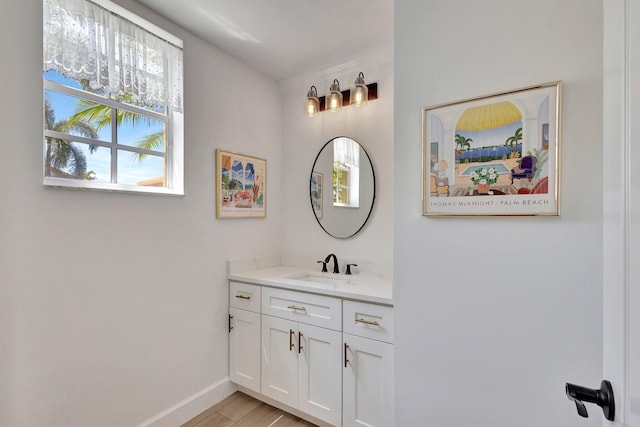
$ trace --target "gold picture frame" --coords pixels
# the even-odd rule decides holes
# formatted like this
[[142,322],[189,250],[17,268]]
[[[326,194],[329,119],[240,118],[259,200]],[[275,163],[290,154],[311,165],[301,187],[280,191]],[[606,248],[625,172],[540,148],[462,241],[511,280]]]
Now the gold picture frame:
[[[423,152],[422,156],[423,180],[423,216],[520,215],[559,215],[561,101],[562,81],[557,81],[515,90],[423,108]],[[541,135],[542,129],[546,131],[546,135]],[[439,158],[435,164],[432,158]]]
[[216,218],[266,218],[266,160],[220,149],[216,149],[216,177],[215,181],[216,195]]

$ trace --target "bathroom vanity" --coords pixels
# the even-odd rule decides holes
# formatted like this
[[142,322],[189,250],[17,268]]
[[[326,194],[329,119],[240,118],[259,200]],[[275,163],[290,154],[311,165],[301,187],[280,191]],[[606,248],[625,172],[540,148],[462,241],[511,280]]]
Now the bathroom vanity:
[[229,317],[230,379],[243,391],[257,398],[321,425],[340,426],[393,426],[393,308],[391,294],[391,277],[357,272],[352,275],[321,273],[319,268],[282,266],[279,258],[229,262]]

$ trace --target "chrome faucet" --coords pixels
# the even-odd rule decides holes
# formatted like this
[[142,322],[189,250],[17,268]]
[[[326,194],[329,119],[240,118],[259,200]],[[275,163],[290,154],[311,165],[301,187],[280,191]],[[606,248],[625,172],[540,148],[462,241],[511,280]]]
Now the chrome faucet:
[[333,273],[335,273],[336,274],[340,272],[337,258],[335,254],[331,253],[325,258],[324,262],[325,264],[330,262],[331,258],[333,257],[334,264],[333,267]]

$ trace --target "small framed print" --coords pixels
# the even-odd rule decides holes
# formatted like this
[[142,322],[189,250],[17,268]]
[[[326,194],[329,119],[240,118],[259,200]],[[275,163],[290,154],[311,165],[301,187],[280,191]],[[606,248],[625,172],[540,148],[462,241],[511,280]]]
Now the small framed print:
[[549,124],[547,123],[543,123],[542,126],[541,134],[542,142],[542,148],[544,149],[548,149],[549,147]]
[[266,218],[266,160],[232,152],[216,149],[216,218]]

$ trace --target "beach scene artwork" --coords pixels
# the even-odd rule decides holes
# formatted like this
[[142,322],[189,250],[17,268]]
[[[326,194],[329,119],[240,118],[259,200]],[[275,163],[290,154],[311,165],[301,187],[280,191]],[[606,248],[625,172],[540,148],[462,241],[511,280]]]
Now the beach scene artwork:
[[558,215],[558,172],[561,82],[554,83],[427,108],[423,112],[424,139],[423,144],[423,215]]
[[240,154],[216,149],[216,217],[221,218],[233,218],[266,217],[266,160]]

